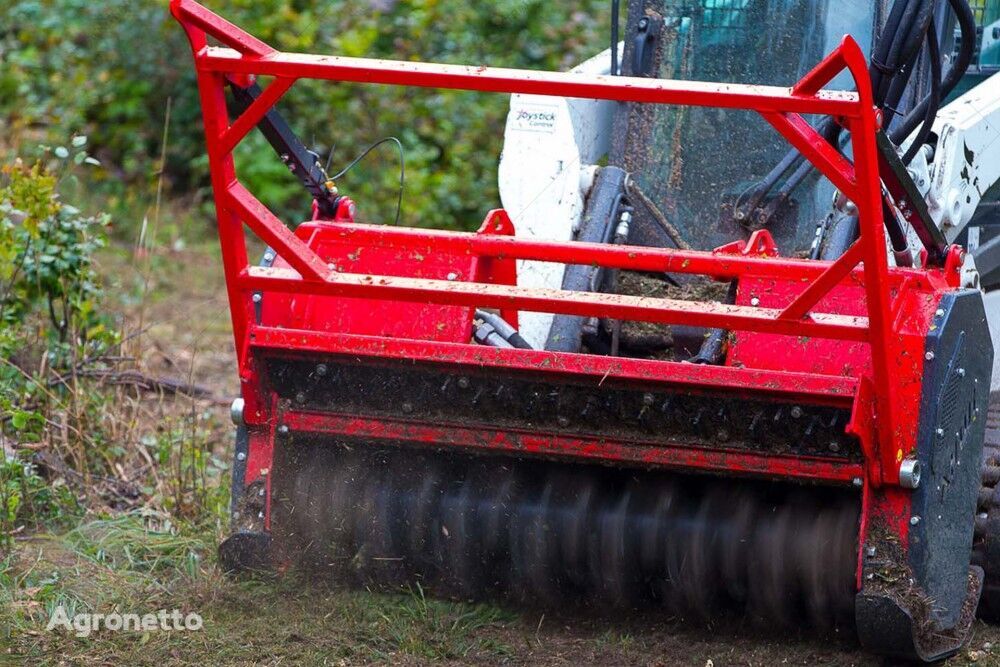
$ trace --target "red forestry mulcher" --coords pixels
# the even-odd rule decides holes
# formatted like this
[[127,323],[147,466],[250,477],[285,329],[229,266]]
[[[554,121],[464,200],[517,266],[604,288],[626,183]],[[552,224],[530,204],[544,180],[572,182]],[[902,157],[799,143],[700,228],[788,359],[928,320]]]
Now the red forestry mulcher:
[[[966,200],[935,199],[954,152],[946,98],[969,68],[984,19],[965,2],[825,3],[778,1],[630,2],[623,46],[568,74],[282,53],[190,0],[172,0],[171,10],[190,38],[197,70],[242,391],[232,410],[238,430],[233,479],[233,535],[220,546],[221,563],[231,571],[303,564],[358,582],[395,586],[417,581],[441,594],[470,597],[499,593],[554,604],[573,598],[627,606],[650,600],[686,617],[742,612],[770,624],[855,625],[862,645],[877,653],[931,661],[954,653],[965,640],[979,603],[989,611],[1000,575],[993,497],[1000,469],[988,419],[993,361],[986,282],[995,269],[985,199],[997,158],[973,148],[998,126],[963,125],[967,179],[980,178],[974,214],[962,215]],[[580,151],[564,184],[581,204],[572,216],[546,208],[534,226],[497,208],[474,234],[361,223],[316,156],[297,139],[274,106],[299,79],[514,93],[501,175],[505,198],[540,197],[525,190],[549,159],[587,131],[604,140],[604,161]],[[232,150],[258,127],[314,199],[312,219],[289,229],[238,178]],[[858,15],[858,34],[873,34],[870,54],[833,19]],[[247,228],[269,247],[259,266],[248,261]],[[730,129],[744,148],[733,153],[704,139]],[[979,92],[980,116],[992,118],[990,79]],[[748,56],[761,55],[734,76],[733,55]],[[767,68],[781,86],[749,82]],[[948,47],[954,51],[948,72],[937,61]]]

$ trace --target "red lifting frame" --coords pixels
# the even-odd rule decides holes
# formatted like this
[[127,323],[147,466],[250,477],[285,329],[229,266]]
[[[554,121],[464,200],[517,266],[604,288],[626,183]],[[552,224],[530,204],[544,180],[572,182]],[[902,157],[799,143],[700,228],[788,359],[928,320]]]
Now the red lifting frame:
[[[235,338],[243,379],[247,381],[249,349],[252,345],[304,352],[331,352],[339,339],[336,335],[266,329],[253,323],[250,297],[256,290],[509,309],[669,323],[851,341],[867,341],[871,346],[878,461],[868,461],[870,480],[877,483],[898,483],[898,452],[913,449],[897,429],[899,393],[889,370],[896,345],[892,330],[890,287],[905,279],[921,281],[922,272],[888,268],[876,143],[882,115],[874,106],[865,56],[857,43],[850,37],[792,88],[600,76],[281,53],[191,0],[172,0],[170,9],[189,35],[195,58]],[[348,82],[751,110],[759,113],[858,207],[861,237],[839,260],[830,263],[707,252],[529,241],[499,236],[329,223],[363,242],[387,246],[456,249],[471,256],[510,258],[661,272],[697,274],[734,279],[744,276],[812,281],[796,300],[783,310],[405,278],[344,274],[335,271],[238,182],[232,152],[272,106],[301,78]],[[813,391],[831,401],[861,391],[859,380],[746,369],[697,367],[669,362],[657,363],[657,379],[708,385],[725,385],[772,392]],[[853,271],[863,271],[868,318],[810,313],[823,297]],[[244,83],[258,76],[274,77],[264,94],[231,124],[224,95],[227,79]],[[853,164],[832,147],[804,120],[803,114],[829,115],[851,132]],[[428,343],[422,350],[437,344],[438,358],[502,361],[507,367],[518,366],[520,350],[481,351],[468,346]],[[248,263],[244,224],[285,259],[294,270],[252,267]],[[858,93],[825,91],[821,88],[846,69],[852,76]],[[210,46],[209,36],[225,46]]]

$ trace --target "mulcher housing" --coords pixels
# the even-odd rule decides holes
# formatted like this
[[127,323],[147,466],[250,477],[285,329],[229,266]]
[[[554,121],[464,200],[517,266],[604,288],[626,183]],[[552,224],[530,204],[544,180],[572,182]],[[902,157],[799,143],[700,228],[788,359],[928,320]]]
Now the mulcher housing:
[[[862,643],[881,653],[928,659],[955,651],[964,638],[982,588],[982,570],[970,563],[992,355],[980,293],[959,288],[963,250],[928,237],[927,255],[941,260],[927,269],[891,268],[887,260],[879,147],[880,115],[873,105],[865,56],[850,37],[792,88],[605,77],[280,53],[190,0],[172,0],[171,9],[191,40],[198,76],[243,398],[234,481],[239,531],[221,549],[227,564],[261,564],[269,558],[270,535],[282,532],[274,501],[285,448],[349,444],[353,450],[397,448],[414,456],[443,451],[564,462],[842,487],[858,505],[854,616]],[[532,94],[756,111],[857,206],[861,238],[835,263],[782,258],[766,230],[712,252],[519,240],[505,211],[492,211],[476,234],[379,226],[316,217],[291,231],[239,182],[232,151],[298,79]],[[526,311],[725,329],[734,334],[723,366],[479,346],[471,340],[474,311],[496,308],[513,326]],[[735,305],[517,287],[517,263],[522,260],[701,276],[739,283]],[[231,123],[225,91],[230,80],[245,86],[257,77],[274,77],[257,100]],[[850,133],[852,162],[833,149],[803,117],[814,114],[835,117]],[[245,227],[271,248],[262,267],[248,262]],[[844,70],[853,78],[857,93],[828,92],[821,89]]]

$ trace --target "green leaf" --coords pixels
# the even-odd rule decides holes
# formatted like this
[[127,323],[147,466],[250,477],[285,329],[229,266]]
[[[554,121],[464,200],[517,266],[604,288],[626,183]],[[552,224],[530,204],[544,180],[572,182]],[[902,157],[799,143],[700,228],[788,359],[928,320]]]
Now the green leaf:
[[78,148],[82,148],[86,145],[88,141],[88,137],[84,135],[78,135],[80,136],[75,136],[72,140],[73,147]]
[[65,159],[69,157],[69,151],[65,146],[60,146],[54,149],[54,153],[57,157],[61,159]]
[[23,430],[28,424],[32,417],[31,413],[25,411],[17,410],[12,415],[11,423],[15,430]]

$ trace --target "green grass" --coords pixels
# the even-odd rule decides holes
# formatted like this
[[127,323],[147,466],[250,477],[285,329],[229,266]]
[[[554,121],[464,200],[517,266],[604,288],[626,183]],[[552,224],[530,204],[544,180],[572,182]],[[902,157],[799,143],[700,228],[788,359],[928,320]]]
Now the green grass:
[[[506,635],[517,617],[494,606],[464,604],[428,599],[420,588],[396,594],[381,594],[358,590],[344,590],[290,576],[271,580],[231,581],[221,576],[212,564],[215,536],[209,531],[169,527],[157,518],[133,514],[88,522],[62,536],[41,536],[20,543],[17,553],[0,563],[0,646],[8,645],[10,652],[0,658],[42,664],[244,664],[338,664],[449,661],[502,661],[514,653]],[[200,613],[205,620],[202,632],[100,632],[83,639],[62,631],[44,632],[48,620],[59,604],[69,613],[150,613],[161,609]]]

